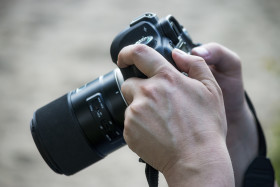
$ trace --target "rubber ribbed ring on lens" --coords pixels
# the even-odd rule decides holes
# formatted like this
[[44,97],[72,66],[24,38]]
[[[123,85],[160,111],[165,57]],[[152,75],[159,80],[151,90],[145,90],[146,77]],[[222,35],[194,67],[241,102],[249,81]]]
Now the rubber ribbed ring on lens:
[[44,159],[51,168],[56,172],[61,174],[70,175],[75,173],[97,161],[104,157],[94,150],[89,143],[84,135],[72,110],[71,102],[69,105],[68,97],[68,93],[36,111],[33,118],[31,122],[31,130],[33,138],[36,144],[39,151]]

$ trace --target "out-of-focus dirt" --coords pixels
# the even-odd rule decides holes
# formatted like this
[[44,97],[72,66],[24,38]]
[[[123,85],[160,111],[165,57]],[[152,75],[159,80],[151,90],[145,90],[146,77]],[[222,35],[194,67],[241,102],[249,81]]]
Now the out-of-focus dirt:
[[[0,187],[40,187],[105,186],[130,186],[147,186],[144,174],[144,165],[138,163],[138,157],[126,147],[114,152],[105,159],[71,177],[60,176],[52,172],[45,163],[39,154],[32,139],[29,128],[29,123],[35,110],[45,104],[67,92],[76,88],[112,70],[115,66],[111,61],[109,53],[109,47],[114,36],[129,24],[132,19],[148,11],[155,12],[160,17],[172,14],[187,28],[194,41],[205,43],[214,41],[223,44],[239,54],[243,62],[243,71],[245,86],[257,109],[260,118],[269,136],[269,145],[274,145],[272,134],[269,129],[275,118],[279,114],[280,90],[279,78],[280,72],[280,57],[279,53],[280,45],[280,0],[250,0],[222,1],[218,0],[208,1],[185,1],[181,0],[165,1],[152,1],[144,0],[140,1],[118,0],[94,1],[89,0],[77,1],[62,0],[56,1],[15,0],[0,0],[0,7],[0,149]],[[167,186],[164,181],[161,176],[161,186]]]

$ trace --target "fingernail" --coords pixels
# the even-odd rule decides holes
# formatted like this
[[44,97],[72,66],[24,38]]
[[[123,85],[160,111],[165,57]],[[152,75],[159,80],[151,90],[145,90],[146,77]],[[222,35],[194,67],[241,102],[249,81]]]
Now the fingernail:
[[180,55],[183,55],[184,56],[188,54],[183,51],[179,49],[176,48],[175,47],[174,52]]
[[199,56],[205,59],[209,57],[210,55],[209,51],[204,47],[197,47],[192,49],[192,54]]

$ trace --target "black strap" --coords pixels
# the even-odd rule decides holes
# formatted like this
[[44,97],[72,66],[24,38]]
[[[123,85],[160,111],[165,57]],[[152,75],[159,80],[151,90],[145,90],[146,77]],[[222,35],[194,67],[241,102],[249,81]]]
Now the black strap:
[[245,91],[245,97],[248,105],[251,111],[252,112],[255,119],[256,124],[257,128],[258,135],[259,141],[258,155],[260,156],[264,156],[265,157],[267,153],[266,143],[264,134],[261,126],[259,121],[254,107],[247,93]]
[[268,158],[261,156],[259,156],[255,158],[246,171],[243,186],[246,187],[273,187],[274,185],[274,171],[270,161]]
[[150,187],[158,187],[158,178],[159,174],[158,170],[154,169],[153,167],[148,164],[146,164],[145,172],[146,176],[149,186]]
[[255,119],[258,133],[259,142],[258,155],[252,162],[249,166],[245,174],[243,183],[243,187],[273,187],[274,185],[275,176],[273,167],[270,161],[266,156],[267,151],[265,137],[259,121],[257,117],[256,112],[252,103],[246,92],[245,93],[245,97],[249,107],[253,114]]
[[158,170],[154,169],[153,167],[148,164],[143,160],[140,157],[139,162],[146,163],[145,172],[147,181],[149,185],[149,187],[158,187],[158,182],[159,174]]

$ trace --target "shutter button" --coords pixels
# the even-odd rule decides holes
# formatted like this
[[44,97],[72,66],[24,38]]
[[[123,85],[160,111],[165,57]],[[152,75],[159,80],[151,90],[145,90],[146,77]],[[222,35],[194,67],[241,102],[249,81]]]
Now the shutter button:
[[134,44],[143,44],[148,45],[148,46],[153,48],[156,44],[157,42],[158,41],[154,40],[153,36],[145,36],[147,37],[143,37]]

